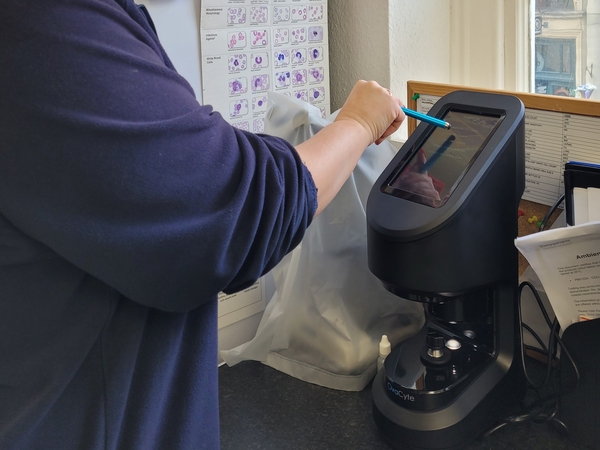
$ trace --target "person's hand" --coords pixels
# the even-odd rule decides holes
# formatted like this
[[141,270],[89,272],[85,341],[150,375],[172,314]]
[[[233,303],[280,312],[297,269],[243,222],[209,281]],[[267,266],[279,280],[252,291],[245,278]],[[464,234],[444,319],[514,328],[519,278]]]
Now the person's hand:
[[392,95],[388,89],[384,88],[374,81],[361,81],[357,82],[337,116],[335,121],[344,120],[352,120],[362,125],[369,135],[369,142],[378,144],[397,130],[405,119],[405,116],[401,108],[402,104],[399,99]]
[[419,201],[430,206],[435,206],[436,202],[440,201],[440,196],[433,183],[432,179],[427,173],[422,171],[423,166],[426,162],[426,158],[423,149],[420,149],[416,156],[415,161],[412,165],[402,172],[394,184],[394,187],[396,187],[419,196]]

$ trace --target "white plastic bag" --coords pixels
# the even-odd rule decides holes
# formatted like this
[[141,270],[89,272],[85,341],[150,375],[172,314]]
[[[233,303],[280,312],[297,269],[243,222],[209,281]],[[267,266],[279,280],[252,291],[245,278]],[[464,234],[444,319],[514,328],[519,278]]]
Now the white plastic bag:
[[[375,375],[379,344],[382,334],[386,334],[394,345],[416,333],[424,323],[423,307],[419,304],[402,299],[385,290],[380,282],[368,269],[367,262],[365,206],[369,191],[377,178],[395,154],[392,144],[385,142],[378,146],[372,145],[365,151],[352,175],[332,202],[310,225],[300,246],[287,255],[272,272],[277,290],[267,306],[254,339],[232,350],[220,352],[227,365],[233,365],[243,360],[257,360],[301,380],[339,390],[356,391],[363,389]],[[265,129],[267,133],[281,137],[296,145],[313,135],[330,122],[321,118],[319,110],[306,103],[278,94],[269,94],[270,107]]]

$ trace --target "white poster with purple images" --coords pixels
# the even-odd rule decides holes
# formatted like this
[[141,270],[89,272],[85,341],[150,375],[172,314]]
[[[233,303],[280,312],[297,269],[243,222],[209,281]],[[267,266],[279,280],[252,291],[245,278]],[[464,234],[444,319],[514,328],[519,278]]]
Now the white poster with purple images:
[[[202,100],[203,104],[210,105],[234,126],[251,132],[260,133],[264,131],[268,91],[274,91],[306,101],[320,109],[323,118],[330,114],[329,72],[327,20],[327,0],[201,0],[200,19],[200,37]],[[264,279],[260,279],[256,284],[242,292],[231,295],[219,294],[219,329],[223,328],[260,312],[265,309],[267,292]]]
[[204,104],[209,104],[234,126],[256,133],[263,132],[267,103],[267,91],[274,91],[309,102],[319,108],[324,118],[330,113],[327,16],[327,0],[203,0],[201,6],[201,21],[200,46],[202,66],[202,96]]

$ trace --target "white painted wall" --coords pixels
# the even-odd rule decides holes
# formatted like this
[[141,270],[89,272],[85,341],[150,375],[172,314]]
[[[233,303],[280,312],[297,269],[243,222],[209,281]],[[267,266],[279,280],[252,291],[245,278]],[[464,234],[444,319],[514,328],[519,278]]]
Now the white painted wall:
[[[437,0],[372,0],[368,1],[352,0],[329,0],[330,62],[332,110],[340,108],[355,82],[360,79],[374,80],[385,86],[389,86],[394,94],[406,103],[406,84],[407,80],[431,81],[448,83],[450,71],[450,2]],[[397,140],[404,140],[407,135],[405,124],[401,130],[393,137]]]
[[388,5],[390,0],[371,0],[367,1],[355,0],[328,0],[330,67],[331,105],[332,111],[339,109],[355,83],[358,79],[374,80],[385,86],[390,86],[390,49]]
[[[450,83],[450,2],[437,0],[390,0],[389,12],[390,20],[390,58],[391,88],[395,95],[406,103],[407,97],[406,82],[411,80],[446,83]],[[407,137],[407,126],[405,122],[399,132],[392,136],[394,140],[404,141]]]
[[531,23],[529,19],[530,15],[530,0],[450,0],[451,7],[450,24],[450,62],[450,83],[476,87],[528,92],[531,88],[529,80],[532,69],[530,58]]

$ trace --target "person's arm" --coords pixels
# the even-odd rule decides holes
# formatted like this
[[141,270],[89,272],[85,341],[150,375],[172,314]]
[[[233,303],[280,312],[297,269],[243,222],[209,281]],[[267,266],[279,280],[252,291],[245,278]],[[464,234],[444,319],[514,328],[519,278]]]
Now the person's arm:
[[189,84],[176,73],[140,10],[131,2],[71,0],[59,2],[39,2],[23,16],[21,6],[11,1],[0,17],[0,41],[8,44],[0,52],[0,213],[16,230],[53,252],[60,262],[81,270],[132,300],[146,306],[176,312],[187,311],[215,298],[220,291],[233,292],[249,286],[274,266],[300,242],[317,206],[315,187],[308,170],[290,144],[276,137],[245,132],[229,125],[218,112],[198,103]]
[[373,142],[379,143],[398,129],[405,117],[399,100],[374,81],[358,81],[333,123],[323,129],[313,137],[295,148],[311,173],[318,190],[318,206],[316,214],[320,213],[331,201],[351,174],[364,150]]

